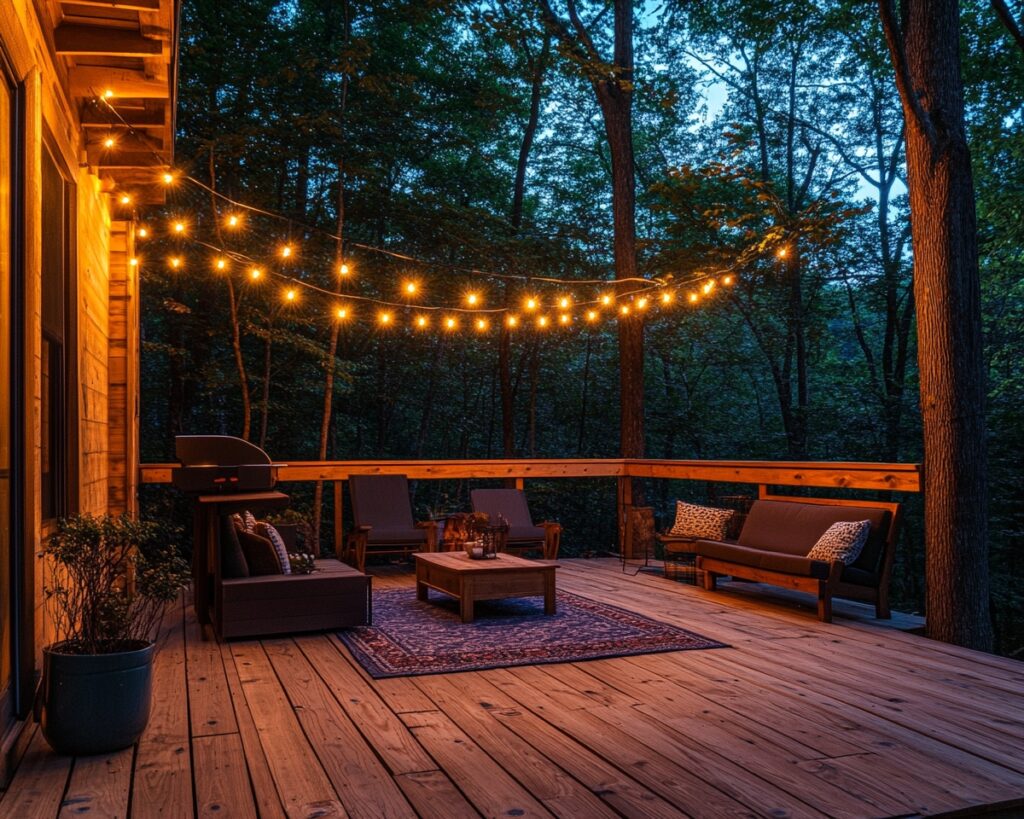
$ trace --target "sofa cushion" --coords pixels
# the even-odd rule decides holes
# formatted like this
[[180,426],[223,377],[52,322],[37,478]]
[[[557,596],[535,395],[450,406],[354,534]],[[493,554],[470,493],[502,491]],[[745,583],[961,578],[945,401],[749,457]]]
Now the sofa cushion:
[[290,561],[288,555],[288,549],[281,535],[274,526],[264,521],[258,521],[253,531],[259,535],[268,539],[274,547],[281,569],[281,573],[285,575],[291,574],[291,570]]
[[282,569],[273,545],[270,540],[253,532],[242,530],[239,533],[239,539],[249,568],[250,576],[273,575],[282,575]]
[[223,578],[245,578],[251,575],[239,539],[238,530],[233,518],[238,516],[221,516],[221,536],[220,540],[221,558],[221,574]]
[[729,524],[736,514],[733,510],[715,508],[677,501],[675,521],[668,534],[672,536],[703,538],[714,540],[721,540],[725,538]]
[[544,527],[538,526],[510,526],[507,540],[510,542],[544,541],[546,535]]
[[890,510],[870,507],[841,506],[770,500],[758,500],[753,503],[738,539],[739,544],[746,547],[806,557],[811,548],[830,526],[837,521],[870,521],[871,529],[867,542],[860,556],[853,565],[865,571],[876,573],[891,520]]
[[832,524],[812,547],[807,556],[813,560],[820,560],[828,562],[838,561],[846,565],[852,565],[860,555],[870,533],[870,522],[865,520],[856,522],[840,521]]
[[709,540],[698,540],[693,550],[700,556],[738,564],[754,568],[824,580],[828,578],[830,570],[830,563],[810,559],[804,555],[796,555],[745,547],[741,545]]

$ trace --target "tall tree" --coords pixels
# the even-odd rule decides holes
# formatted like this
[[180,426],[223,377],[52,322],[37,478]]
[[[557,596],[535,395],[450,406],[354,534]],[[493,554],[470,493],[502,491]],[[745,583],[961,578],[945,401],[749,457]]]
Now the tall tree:
[[932,638],[984,650],[992,650],[993,636],[989,608],[989,596],[985,394],[976,216],[971,162],[966,135],[960,57],[959,3],[955,0],[905,0],[899,16],[891,0],[880,0],[880,15],[906,119],[906,147],[915,272],[921,404],[924,435],[925,515],[927,628]]
[[[614,267],[621,298],[636,289],[637,265],[636,230],[636,188],[632,118],[634,83],[634,55],[633,48],[634,14],[632,0],[613,0],[613,38],[611,60],[602,56],[590,31],[581,18],[575,0],[567,0],[568,23],[553,12],[549,0],[540,0],[545,19],[559,40],[563,53],[578,64],[591,84],[601,111],[611,159]],[[620,408],[620,452],[623,457],[638,458],[644,455],[644,326],[642,316],[634,312],[632,317],[618,321]]]

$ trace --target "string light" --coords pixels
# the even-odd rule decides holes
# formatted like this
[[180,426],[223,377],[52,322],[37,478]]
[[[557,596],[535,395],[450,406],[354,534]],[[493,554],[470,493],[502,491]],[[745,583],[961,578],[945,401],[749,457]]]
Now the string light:
[[636,302],[636,306],[638,310],[643,310],[647,309],[649,303],[647,297],[640,297]]
[[629,315],[630,311],[629,305],[623,303],[619,309],[620,314],[624,317]]
[[734,277],[731,275],[727,275],[722,278],[722,284],[727,286],[732,285],[734,281]]
[[135,257],[132,257],[129,261],[129,265],[132,267],[137,267],[139,264],[139,259]]
[[122,193],[119,198],[119,203],[124,206],[131,205],[132,199],[130,195],[126,193]]
[[558,305],[562,310],[566,310],[570,308],[571,304],[571,300],[567,297],[561,297],[559,300]]
[[482,318],[478,318],[475,323],[477,331],[482,332],[488,330],[489,324],[486,319]]
[[447,317],[444,322],[445,329],[450,331],[454,331],[458,326],[457,320],[453,317]]
[[538,305],[538,300],[534,297],[529,297],[524,301],[524,306],[527,311],[533,311],[537,309]]
[[586,314],[586,318],[588,322],[594,322],[598,319],[599,315],[596,310],[588,310]]
[[225,258],[221,257],[215,260],[215,268],[219,271],[224,271],[227,267],[227,262]]
[[280,253],[282,257],[286,259],[290,258],[293,254],[293,247],[289,244],[285,244],[287,245],[282,246]]
[[386,311],[379,313],[378,320],[380,324],[386,326],[391,324],[392,320],[392,314]]
[[117,144],[117,140],[113,135],[108,135],[103,141],[103,147],[107,149],[113,149]]
[[106,88],[103,93],[103,98],[108,100],[114,97],[114,92],[111,88]]
[[506,321],[506,326],[510,328],[514,328],[518,326],[519,322],[518,316],[512,315],[507,316]]
[[429,321],[427,317],[423,315],[416,316],[415,323],[416,327],[420,329],[424,329],[429,326]]
[[137,237],[144,239],[148,237],[149,233],[148,229],[144,226],[140,226],[136,233]]
[[789,254],[789,250],[787,246],[781,246],[777,251],[777,257],[781,259],[785,259]]
[[177,270],[182,266],[182,259],[179,257],[171,257],[169,261],[171,268]]
[[161,177],[162,181],[165,185],[170,185],[174,183],[175,177],[173,173],[169,172],[164,172]]
[[287,302],[292,302],[296,301],[297,297],[297,292],[294,288],[290,288],[285,291],[284,297]]
[[699,302],[699,297],[698,293],[694,292],[690,292],[688,298],[690,304]]
[[226,219],[226,226],[230,228],[236,228],[240,226],[241,221],[240,217],[236,214],[230,214]]
[[702,289],[705,295],[710,294],[714,287],[714,279],[708,281],[704,284]]
[[349,316],[349,311],[345,306],[341,306],[336,309],[336,318],[342,321],[346,320]]
[[186,226],[184,222],[178,221],[173,224],[173,229],[176,234],[184,234],[186,230]]
[[250,271],[250,278],[254,281],[259,280],[262,275],[262,270],[257,267],[253,267]]
[[481,299],[479,294],[475,292],[471,292],[466,295],[465,300],[467,305],[471,307],[477,306],[481,303]]
[[350,271],[349,264],[342,262],[338,268],[338,275],[344,277],[349,275]]
[[549,322],[547,316],[543,316],[538,317],[537,322],[537,326],[542,329],[546,328]]
[[415,295],[418,290],[418,286],[416,282],[412,281],[407,281],[403,286],[403,291],[406,295],[411,296]]
[[571,316],[565,313],[561,313],[559,317],[560,323],[564,325],[571,323]]
[[666,291],[662,293],[661,300],[664,305],[670,304],[673,300],[673,295],[670,291]]
[[607,306],[611,305],[613,301],[613,297],[609,294],[605,294],[600,297],[600,302],[603,306]]

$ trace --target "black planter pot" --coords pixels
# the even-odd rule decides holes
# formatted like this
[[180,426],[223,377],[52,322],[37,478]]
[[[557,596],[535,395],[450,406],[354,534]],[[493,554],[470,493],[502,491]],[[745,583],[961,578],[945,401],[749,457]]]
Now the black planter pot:
[[154,644],[139,642],[137,648],[109,654],[80,655],[61,653],[53,646],[44,649],[41,728],[46,741],[58,754],[81,755],[105,753],[129,747],[138,740],[146,726],[150,714]]

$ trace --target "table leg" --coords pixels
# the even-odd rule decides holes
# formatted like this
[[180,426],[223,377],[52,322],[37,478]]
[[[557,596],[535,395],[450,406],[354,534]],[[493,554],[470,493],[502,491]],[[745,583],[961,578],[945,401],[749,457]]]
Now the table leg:
[[556,601],[555,578],[554,572],[546,572],[544,580],[544,595],[545,615],[552,615],[556,614]]
[[416,590],[417,599],[421,601],[428,601],[429,597],[429,588],[426,584],[417,579]]
[[461,619],[463,623],[469,623],[473,622],[474,616],[474,606],[472,582],[465,578],[460,578],[459,589],[460,593],[459,598]]

